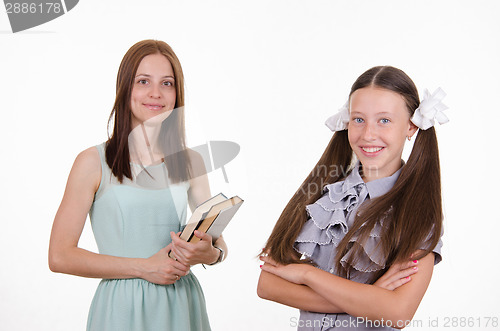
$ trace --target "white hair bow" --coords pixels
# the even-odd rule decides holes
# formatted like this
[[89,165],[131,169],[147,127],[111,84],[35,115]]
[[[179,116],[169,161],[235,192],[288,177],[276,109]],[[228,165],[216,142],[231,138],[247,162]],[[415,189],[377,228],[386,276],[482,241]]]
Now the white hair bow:
[[345,130],[347,129],[347,125],[349,122],[349,112],[348,108],[349,104],[349,100],[339,109],[338,113],[337,113],[330,117],[325,121],[325,125],[332,131],[340,131]]
[[413,117],[412,115],[411,121],[418,127],[423,130],[426,130],[435,125],[435,119],[440,124],[444,124],[449,121],[448,117],[442,112],[449,108],[440,101],[447,95],[441,88],[439,88],[431,95],[427,89],[424,92],[424,97],[419,106],[415,111]]

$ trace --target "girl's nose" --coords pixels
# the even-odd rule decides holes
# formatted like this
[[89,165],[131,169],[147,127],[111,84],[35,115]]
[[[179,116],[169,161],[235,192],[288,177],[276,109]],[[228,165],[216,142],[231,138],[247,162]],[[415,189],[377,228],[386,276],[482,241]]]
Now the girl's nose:
[[375,140],[376,136],[376,129],[373,124],[367,123],[364,128],[362,135],[362,138],[366,141],[371,141]]

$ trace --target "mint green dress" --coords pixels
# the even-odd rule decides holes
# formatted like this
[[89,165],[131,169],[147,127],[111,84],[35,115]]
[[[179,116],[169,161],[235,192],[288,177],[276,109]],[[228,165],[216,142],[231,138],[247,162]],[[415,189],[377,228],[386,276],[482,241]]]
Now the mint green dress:
[[[170,243],[170,231],[178,232],[186,219],[188,183],[177,184],[152,188],[137,184],[140,180],[132,181],[125,179],[121,185],[112,174],[105,160],[105,143],[97,146],[101,161],[102,173],[100,185],[89,213],[94,234],[100,254],[136,258],[148,258]],[[157,285],[142,279],[103,279],[98,286],[90,308],[87,324],[87,331],[161,331],[165,330],[184,331],[205,331],[210,329],[203,292],[196,277],[191,272],[171,285]],[[155,174],[167,174],[164,163],[146,168],[153,177],[157,178]],[[146,180],[150,180],[151,176],[145,176]]]

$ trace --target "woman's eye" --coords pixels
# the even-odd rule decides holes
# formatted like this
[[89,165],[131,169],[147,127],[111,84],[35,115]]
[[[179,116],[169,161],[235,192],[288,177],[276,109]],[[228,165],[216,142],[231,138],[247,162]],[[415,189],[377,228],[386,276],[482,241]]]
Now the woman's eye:
[[364,122],[362,118],[354,118],[353,120],[354,122],[360,124],[358,123],[363,123]]
[[173,86],[173,83],[170,81],[166,81],[162,83],[164,84],[162,85],[169,86]]
[[381,119],[381,123],[383,124],[387,124],[391,121],[389,119],[385,118],[383,119]]
[[143,85],[147,84],[147,80],[143,79],[139,80],[138,79],[138,83]]

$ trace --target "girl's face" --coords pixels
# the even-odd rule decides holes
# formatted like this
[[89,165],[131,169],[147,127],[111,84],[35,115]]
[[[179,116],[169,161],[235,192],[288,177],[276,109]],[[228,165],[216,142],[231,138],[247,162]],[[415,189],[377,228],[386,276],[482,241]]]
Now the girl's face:
[[158,115],[174,109],[176,100],[176,94],[174,73],[170,62],[163,54],[151,54],[143,58],[138,67],[135,78],[131,94],[132,128],[134,128],[138,125],[146,120]]
[[366,182],[392,175],[401,167],[401,160],[405,139],[412,136],[418,128],[410,120],[410,115],[406,107],[403,97],[397,93],[389,90],[377,87],[366,87],[355,91],[350,97],[350,120],[348,126],[348,137],[351,147],[363,166],[363,177]]

